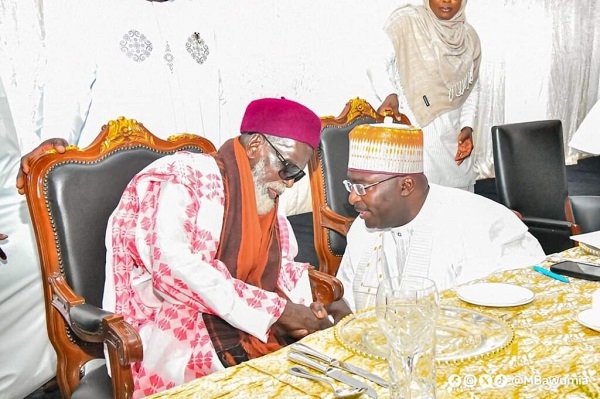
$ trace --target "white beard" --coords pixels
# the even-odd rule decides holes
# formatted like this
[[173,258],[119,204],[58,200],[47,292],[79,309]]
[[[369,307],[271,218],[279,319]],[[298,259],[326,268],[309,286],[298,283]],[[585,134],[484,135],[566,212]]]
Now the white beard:
[[275,207],[275,199],[270,198],[268,189],[271,188],[278,192],[283,192],[286,186],[281,183],[275,182],[264,183],[266,174],[265,169],[266,163],[264,159],[256,164],[252,169],[252,173],[254,180],[257,209],[259,215],[264,215],[270,212]]

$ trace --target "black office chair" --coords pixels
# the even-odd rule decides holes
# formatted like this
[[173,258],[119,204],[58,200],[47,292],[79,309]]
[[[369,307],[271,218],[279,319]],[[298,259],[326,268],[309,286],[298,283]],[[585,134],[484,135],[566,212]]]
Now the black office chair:
[[569,196],[565,202],[565,210],[567,221],[572,222],[571,233],[574,235],[592,232],[600,230],[600,196],[585,196]]
[[507,207],[519,213],[532,234],[537,238],[546,253],[559,252],[575,245],[571,239],[571,223],[567,221],[565,210],[565,201],[568,195],[568,187],[564,157],[564,146],[561,120],[544,120],[538,121],[492,126],[492,137],[495,175],[499,201]]

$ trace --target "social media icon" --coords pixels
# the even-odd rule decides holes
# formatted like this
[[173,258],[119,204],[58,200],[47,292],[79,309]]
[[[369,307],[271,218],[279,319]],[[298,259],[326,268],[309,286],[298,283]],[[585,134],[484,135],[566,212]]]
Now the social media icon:
[[508,383],[508,379],[505,375],[501,374],[499,374],[495,376],[493,380],[494,386],[501,388],[506,386]]
[[477,377],[472,374],[466,374],[463,378],[463,385],[464,383],[465,387],[470,388],[474,387],[477,383],[478,380]]
[[448,383],[450,387],[455,388],[459,387],[460,386],[462,382],[462,378],[458,375],[457,374],[453,374],[448,377]]
[[492,377],[488,374],[482,374],[481,376],[480,374],[478,381],[480,386],[485,388],[489,388],[493,386],[493,381]]

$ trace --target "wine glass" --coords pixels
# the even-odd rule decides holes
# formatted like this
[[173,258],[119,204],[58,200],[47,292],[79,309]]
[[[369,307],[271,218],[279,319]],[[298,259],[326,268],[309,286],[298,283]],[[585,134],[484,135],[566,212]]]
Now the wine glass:
[[435,398],[435,327],[439,311],[439,296],[435,283],[428,278],[412,276],[386,278],[378,286],[376,301],[376,312],[378,323],[386,336],[389,352],[388,358],[389,366],[390,394],[393,399]]

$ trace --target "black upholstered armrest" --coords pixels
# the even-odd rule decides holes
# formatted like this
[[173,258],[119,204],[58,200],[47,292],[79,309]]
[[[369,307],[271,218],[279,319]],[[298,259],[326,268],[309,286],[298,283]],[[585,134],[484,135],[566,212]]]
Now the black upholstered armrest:
[[102,328],[102,318],[112,314],[92,305],[86,304],[84,299],[75,293],[68,284],[63,275],[58,272],[49,277],[49,282],[52,288],[52,304],[60,313],[73,332],[81,339],[88,342],[97,342],[101,343],[104,341],[105,333]]
[[549,219],[543,218],[529,217],[523,216],[522,220],[526,225],[530,227],[550,229],[554,229],[565,230],[565,231],[570,230],[572,223],[564,220]]
[[72,326],[73,328],[86,333],[86,335],[97,335],[101,337],[105,334],[102,328],[102,321],[105,317],[113,314],[112,312],[106,311],[95,306],[85,303],[69,308],[69,314]]
[[111,368],[114,373],[129,372],[129,364],[140,360],[143,356],[143,352],[141,339],[133,327],[124,321],[122,316],[99,308],[90,304],[85,303],[84,299],[76,294],[67,283],[62,274],[56,273],[49,277],[53,297],[52,304],[60,313],[73,332],[81,339],[88,342],[104,343],[109,351]]

